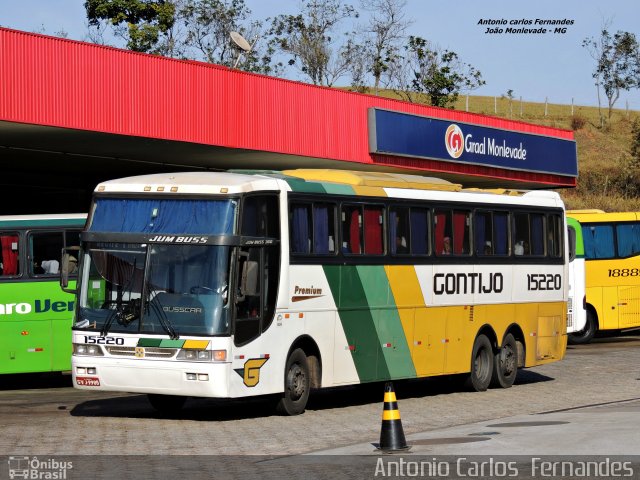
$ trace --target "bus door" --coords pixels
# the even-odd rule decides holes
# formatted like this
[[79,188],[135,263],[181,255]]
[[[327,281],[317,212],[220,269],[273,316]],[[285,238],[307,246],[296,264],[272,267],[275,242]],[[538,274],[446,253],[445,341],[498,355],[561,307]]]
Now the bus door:
[[275,380],[281,378],[272,367],[275,362],[268,360],[284,347],[276,342],[266,342],[263,335],[273,323],[279,279],[280,257],[278,199],[276,195],[255,195],[245,198],[242,210],[241,235],[256,238],[246,241],[244,246],[237,248],[234,298],[235,308],[233,329],[234,341],[234,351],[232,360],[232,369],[239,375],[238,382],[231,381],[232,395],[244,395],[259,394],[266,389],[273,389]]
[[616,279],[618,284],[618,328],[622,329],[640,326],[640,262],[638,258],[640,251],[640,223],[635,222],[616,224],[617,255],[621,260],[617,262],[620,268],[611,271],[610,275]]

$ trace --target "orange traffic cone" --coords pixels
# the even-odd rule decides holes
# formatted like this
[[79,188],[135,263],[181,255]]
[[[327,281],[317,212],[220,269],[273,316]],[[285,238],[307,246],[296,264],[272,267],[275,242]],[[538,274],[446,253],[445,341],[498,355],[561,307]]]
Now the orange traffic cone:
[[391,453],[409,450],[411,447],[407,445],[402,426],[395,393],[392,382],[386,382],[385,387],[384,402],[382,418],[382,424],[379,444],[378,449],[386,453]]

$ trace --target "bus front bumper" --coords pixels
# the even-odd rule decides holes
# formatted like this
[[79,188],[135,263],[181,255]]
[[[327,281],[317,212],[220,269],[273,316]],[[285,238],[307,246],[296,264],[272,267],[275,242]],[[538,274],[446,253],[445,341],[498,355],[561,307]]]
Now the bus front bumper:
[[105,358],[73,355],[72,360],[72,374],[74,387],[78,389],[189,396],[224,398],[229,398],[229,373],[232,369],[229,362],[204,363],[151,360]]

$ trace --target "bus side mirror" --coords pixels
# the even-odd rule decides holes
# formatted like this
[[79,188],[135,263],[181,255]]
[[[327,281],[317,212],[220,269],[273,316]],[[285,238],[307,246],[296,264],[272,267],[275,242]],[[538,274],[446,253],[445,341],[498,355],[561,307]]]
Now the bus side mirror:
[[[78,269],[77,265],[78,261],[77,258],[79,250],[79,247],[69,247],[63,249],[60,264],[60,286],[63,291],[73,294],[77,293],[77,289],[69,289],[68,287],[70,274],[75,274]],[[75,253],[75,256],[72,254]]]
[[257,261],[248,260],[249,254],[246,252],[240,252],[239,259],[242,266],[240,276],[240,282],[236,302],[240,302],[244,301],[247,295],[252,296],[258,294],[258,275],[259,265]]

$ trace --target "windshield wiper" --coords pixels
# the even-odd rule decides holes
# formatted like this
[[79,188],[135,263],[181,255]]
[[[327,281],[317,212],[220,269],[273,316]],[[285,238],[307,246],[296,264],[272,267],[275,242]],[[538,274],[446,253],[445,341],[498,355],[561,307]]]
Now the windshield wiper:
[[131,289],[135,275],[137,259],[134,259],[132,275],[124,286],[118,289],[116,300],[116,307],[109,315],[101,331],[101,336],[105,337],[108,333],[114,319],[116,319],[120,325],[127,326],[135,320],[140,318],[140,307],[141,303],[140,299],[131,299],[126,302],[122,300],[123,293],[128,293],[131,298]]

